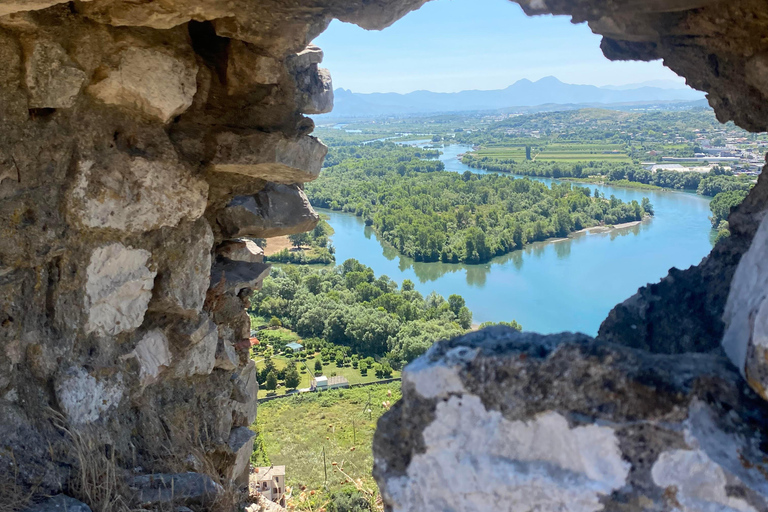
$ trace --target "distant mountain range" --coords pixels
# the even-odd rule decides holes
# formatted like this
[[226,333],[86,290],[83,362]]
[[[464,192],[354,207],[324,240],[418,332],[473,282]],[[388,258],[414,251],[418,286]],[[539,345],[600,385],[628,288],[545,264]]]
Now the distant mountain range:
[[671,81],[649,82],[663,87],[640,84],[636,87],[628,86],[601,86],[566,84],[554,77],[546,77],[534,82],[524,78],[502,90],[470,90],[453,93],[439,93],[428,91],[417,91],[406,94],[390,93],[357,93],[341,88],[334,90],[335,104],[333,112],[325,116],[334,118],[349,117],[365,117],[387,115],[403,115],[427,113],[496,110],[514,107],[528,107],[547,104],[616,104],[683,101],[688,102],[704,99],[704,94]]

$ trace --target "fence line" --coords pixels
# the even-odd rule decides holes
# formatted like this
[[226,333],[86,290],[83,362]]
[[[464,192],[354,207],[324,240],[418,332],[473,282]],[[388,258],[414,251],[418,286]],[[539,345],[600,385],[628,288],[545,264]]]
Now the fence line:
[[[364,383],[350,384],[348,388],[359,387],[364,387],[373,385],[386,384],[398,381],[401,381],[401,376],[396,378],[385,379]],[[300,395],[307,394],[305,393],[300,393],[297,391],[292,393],[261,398],[257,400],[259,404],[282,398],[290,397]],[[336,389],[346,389],[344,388],[333,388]],[[314,392],[308,392],[311,393],[316,393]]]

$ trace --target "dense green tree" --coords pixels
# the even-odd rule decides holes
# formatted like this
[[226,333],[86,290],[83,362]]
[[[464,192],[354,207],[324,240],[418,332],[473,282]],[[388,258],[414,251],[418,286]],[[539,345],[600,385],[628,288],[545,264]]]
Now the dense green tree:
[[746,190],[730,190],[732,191],[721,192],[714,196],[710,204],[710,209],[712,213],[710,217],[713,228],[718,227],[723,221],[727,221],[732,208],[739,206],[749,192]]
[[306,232],[301,232],[303,233],[298,233],[289,235],[288,237],[294,247],[298,248],[305,245],[309,245],[311,239],[310,234]]
[[275,371],[271,371],[267,376],[264,386],[266,390],[271,391],[276,390],[278,382],[278,373]]
[[299,386],[300,380],[300,376],[297,369],[295,362],[291,361],[288,365],[286,369],[285,378],[285,385],[287,389],[294,389]]

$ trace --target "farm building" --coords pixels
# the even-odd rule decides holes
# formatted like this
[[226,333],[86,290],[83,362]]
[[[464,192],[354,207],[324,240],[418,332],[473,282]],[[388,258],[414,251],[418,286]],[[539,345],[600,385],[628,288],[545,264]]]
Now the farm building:
[[304,347],[300,344],[295,342],[291,342],[286,345],[286,348],[292,350],[294,353],[302,351]]
[[320,391],[338,388],[346,388],[350,386],[349,381],[345,377],[341,376],[325,377],[327,376],[319,376],[311,380],[312,384],[311,389],[313,390]]

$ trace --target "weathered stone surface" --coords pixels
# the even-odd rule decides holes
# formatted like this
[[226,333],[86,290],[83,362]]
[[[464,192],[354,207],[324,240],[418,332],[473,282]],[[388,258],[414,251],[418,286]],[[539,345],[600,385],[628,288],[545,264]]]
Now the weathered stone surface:
[[57,400],[60,407],[72,425],[83,425],[97,421],[106,412],[117,407],[123,397],[124,387],[121,374],[105,378],[95,377],[82,368],[71,368],[62,374],[57,380],[55,386]]
[[210,226],[205,219],[200,219],[187,227],[181,227],[162,239],[163,250],[166,255],[159,267],[150,309],[183,314],[198,314],[202,309],[210,282],[211,252],[214,239]]
[[194,62],[185,60],[158,50],[138,48],[128,48],[120,53],[116,67],[105,72],[107,77],[87,88],[90,94],[108,104],[120,106],[165,123],[183,112],[191,106],[193,97],[196,91],[196,77],[198,69]]
[[86,270],[87,275],[85,305],[88,316],[88,320],[85,328],[86,332],[94,332],[101,335],[115,335],[121,332],[132,330],[141,325],[150,299],[156,273],[148,268],[150,252],[140,249],[130,249],[119,243],[115,243],[95,249],[91,255],[90,262]]
[[57,4],[66,2],[63,0],[9,0],[0,4],[0,17],[19,12],[44,9]]
[[722,342],[723,347],[731,360],[746,378],[752,388],[768,401],[768,349],[768,269],[765,264],[768,248],[768,216],[761,223],[750,248],[740,261],[733,278],[723,317],[726,327]]
[[245,94],[251,91],[254,86],[276,84],[280,83],[284,70],[284,66],[282,62],[270,56],[259,54],[250,44],[239,41],[232,41],[229,48],[227,66],[227,90],[230,95],[239,94]]
[[233,345],[226,339],[220,336],[216,352],[215,361],[215,368],[230,371],[235,370],[239,364],[239,359]]
[[91,228],[109,228],[130,232],[143,232],[166,226],[174,226],[184,219],[195,220],[203,214],[207,202],[208,184],[203,180],[192,176],[179,161],[171,160],[151,160],[137,156],[133,157],[124,153],[110,152],[101,161],[87,160],[79,162],[77,181],[72,193],[69,207],[74,218],[85,226]]
[[216,155],[211,163],[213,171],[236,173],[277,183],[287,184],[312,181],[318,177],[328,148],[315,137],[303,136],[296,139],[286,137],[281,134],[260,132],[244,135],[228,132],[216,136]]
[[310,44],[304,49],[288,59],[288,62],[292,69],[298,71],[306,69],[315,64],[319,64],[323,61],[324,54],[322,50],[318,45]]
[[263,281],[269,274],[271,265],[263,263],[252,263],[237,261],[224,261],[215,263],[211,272],[211,287],[217,287],[222,286],[225,290],[237,295],[244,289],[248,288],[256,290],[260,289]]
[[171,365],[172,357],[169,347],[168,339],[162,331],[158,329],[154,329],[142,337],[137,344],[135,349],[129,355],[129,357],[135,357],[140,367],[140,384],[143,387],[156,382],[160,374]]
[[233,261],[239,261],[251,263],[262,263],[264,256],[264,250],[253,241],[248,239],[240,239],[227,241],[220,245],[216,251],[217,255],[226,259]]
[[438,344],[406,368],[403,377],[403,399],[380,420],[374,442],[375,474],[388,508],[393,511],[505,510],[514,502],[516,509],[579,512],[606,510],[731,510],[756,511],[768,508],[768,481],[765,477],[762,427],[768,408],[746,385],[725,358],[716,354],[655,355],[617,345],[597,342],[587,336],[568,334],[543,336],[496,327]]
[[250,458],[253,452],[253,441],[256,435],[253,431],[245,427],[239,427],[232,430],[228,442],[228,446],[234,455],[235,459],[234,463],[231,467],[231,472],[228,477],[241,485],[248,485],[249,469]]
[[210,505],[224,492],[223,488],[210,477],[202,474],[189,472],[174,474],[153,474],[134,477],[129,484],[132,489],[136,491],[139,504],[144,507],[156,505],[162,506],[177,505]]
[[258,387],[257,372],[254,361],[250,360],[245,367],[233,375],[232,379],[233,385],[233,426],[238,427],[246,427],[251,425],[255,421],[258,405]]
[[25,61],[26,83],[29,94],[28,104],[30,108],[67,108],[72,107],[86,79],[86,74],[73,63],[62,46],[57,43],[41,39],[36,39],[27,44],[25,49],[26,56]]
[[309,114],[319,114],[331,112],[333,108],[334,97],[332,81],[330,71],[326,69],[319,68],[315,65],[306,71],[299,73],[296,78],[300,93],[299,109],[302,113]]
[[189,377],[195,375],[208,375],[213,371],[216,361],[216,351],[218,343],[218,329],[215,323],[204,317],[201,324],[195,328],[189,329],[179,329],[179,333],[185,344],[181,354],[175,357],[174,371],[177,377]]
[[319,220],[319,216],[312,208],[303,190],[296,186],[280,185],[269,184],[266,188],[254,196],[236,196],[219,215],[218,220],[224,234],[227,238],[234,238],[246,236],[257,238],[266,238],[308,231],[314,228]]
[[78,500],[63,494],[59,494],[40,503],[34,505],[24,510],[23,512],[91,512],[90,507]]

